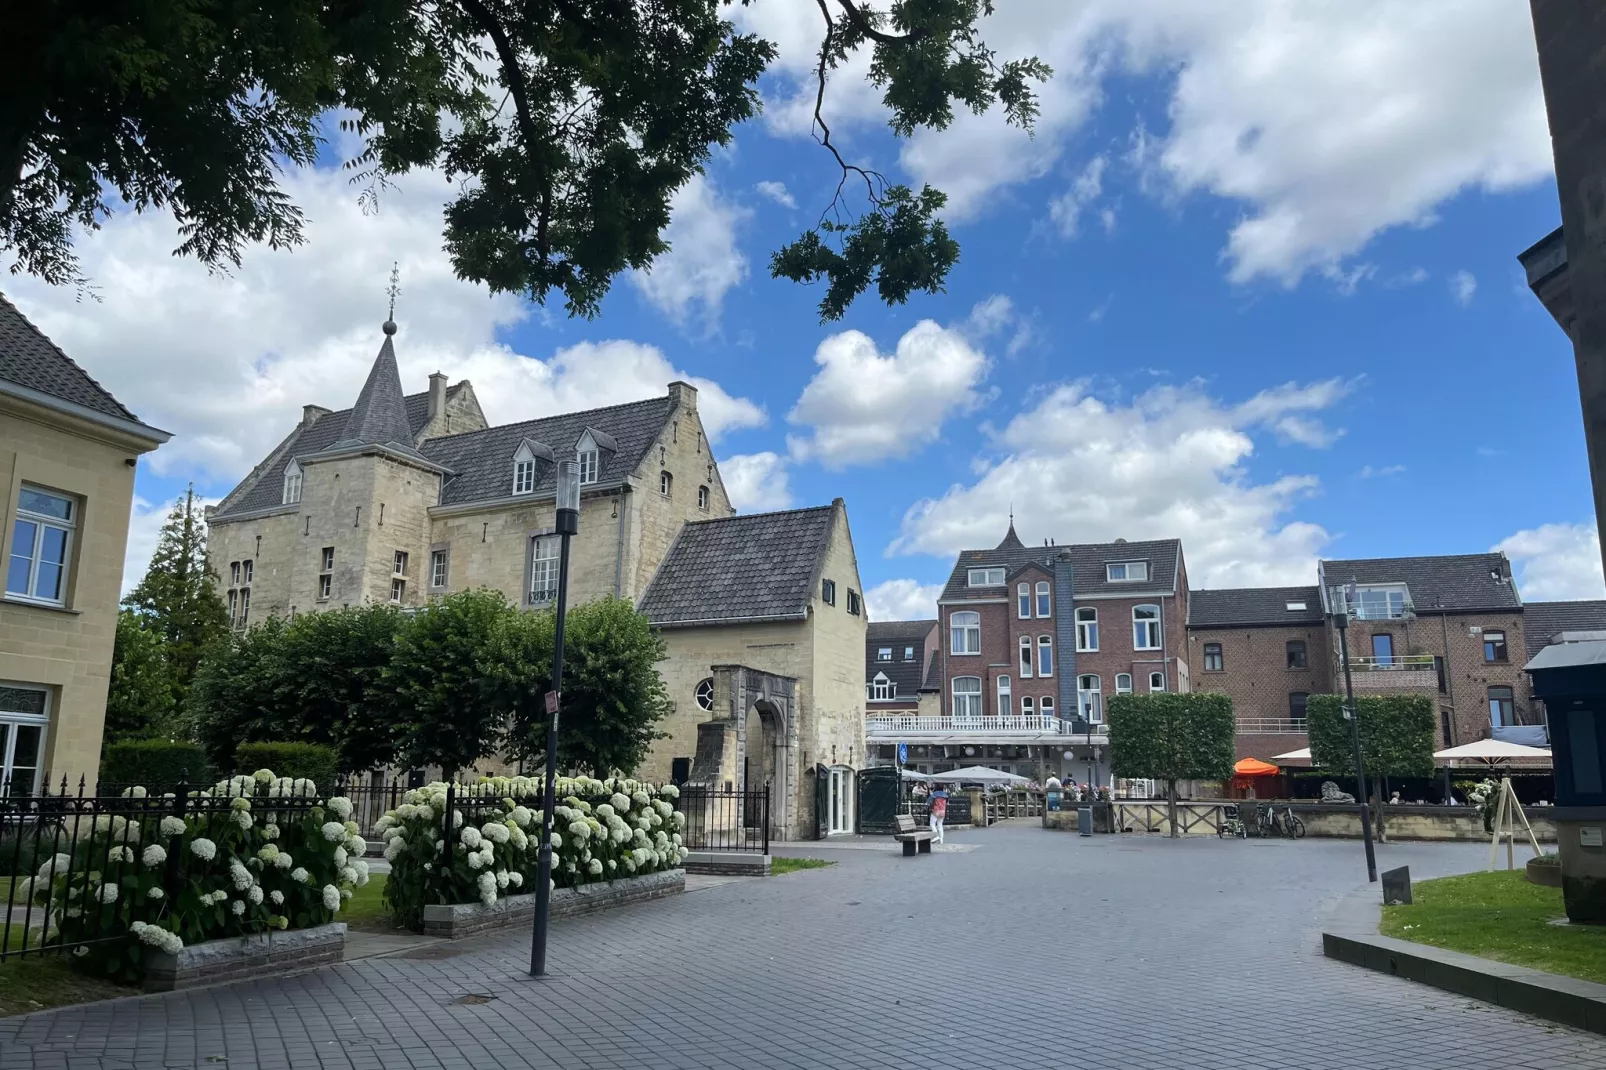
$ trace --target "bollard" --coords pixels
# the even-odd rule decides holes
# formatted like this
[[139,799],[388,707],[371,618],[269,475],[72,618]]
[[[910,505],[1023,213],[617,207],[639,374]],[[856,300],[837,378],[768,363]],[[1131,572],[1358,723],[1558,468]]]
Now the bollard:
[[1384,905],[1409,905],[1413,902],[1409,866],[1403,866],[1381,873],[1381,879]]

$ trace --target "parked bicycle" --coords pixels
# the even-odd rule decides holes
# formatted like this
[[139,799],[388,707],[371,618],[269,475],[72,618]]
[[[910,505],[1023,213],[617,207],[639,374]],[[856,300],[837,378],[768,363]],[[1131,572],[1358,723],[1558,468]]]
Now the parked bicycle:
[[1284,807],[1282,815],[1278,821],[1282,834],[1291,839],[1303,838],[1306,832],[1305,823],[1292,810],[1291,805]]

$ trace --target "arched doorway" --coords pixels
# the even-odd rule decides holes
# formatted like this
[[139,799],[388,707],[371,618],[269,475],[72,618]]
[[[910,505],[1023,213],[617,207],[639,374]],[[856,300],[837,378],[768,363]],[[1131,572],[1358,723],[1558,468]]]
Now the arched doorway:
[[780,824],[774,812],[779,800],[785,798],[786,767],[785,756],[786,742],[783,719],[777,707],[766,698],[753,701],[746,714],[743,736],[744,741],[742,775],[743,790],[749,793],[744,823],[754,828],[764,821],[762,803],[752,794],[769,788],[772,825]]

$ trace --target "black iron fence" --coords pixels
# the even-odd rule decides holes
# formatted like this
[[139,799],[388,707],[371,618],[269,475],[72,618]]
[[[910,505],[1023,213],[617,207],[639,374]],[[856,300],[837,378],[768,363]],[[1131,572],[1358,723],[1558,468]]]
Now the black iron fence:
[[[82,778],[75,790],[64,777],[54,791],[48,781],[35,793],[12,792],[9,785],[0,785],[0,961],[23,955],[68,951],[126,937],[133,922],[152,920],[195,876],[194,868],[207,861],[181,849],[187,835],[215,840],[228,822],[236,819],[233,794],[196,795],[192,786],[181,784],[166,792],[126,796],[109,784],[89,793]],[[322,794],[274,798],[271,805],[276,814],[296,815],[322,803]],[[121,895],[124,875],[156,876],[163,895]],[[256,785],[238,787],[250,795]]]
[[771,791],[768,786],[759,790],[737,791],[683,785],[675,807],[682,813],[685,824],[682,833],[685,846],[691,850],[769,853]]

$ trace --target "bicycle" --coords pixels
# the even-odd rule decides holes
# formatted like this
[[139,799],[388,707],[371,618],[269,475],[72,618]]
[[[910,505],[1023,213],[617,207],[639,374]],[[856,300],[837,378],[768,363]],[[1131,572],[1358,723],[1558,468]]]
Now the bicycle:
[[1291,839],[1303,838],[1307,831],[1304,823],[1292,810],[1291,806],[1285,806],[1280,822],[1283,835]]
[[1255,806],[1257,834],[1260,838],[1269,838],[1274,835],[1283,835],[1273,805],[1262,806]]

